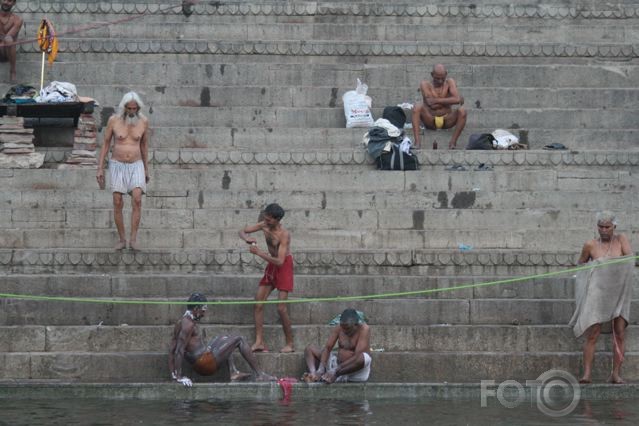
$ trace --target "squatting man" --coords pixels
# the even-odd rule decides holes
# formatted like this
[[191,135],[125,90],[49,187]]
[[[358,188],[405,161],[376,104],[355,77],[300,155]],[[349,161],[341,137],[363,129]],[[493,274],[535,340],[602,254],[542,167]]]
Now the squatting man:
[[249,365],[256,381],[271,381],[276,379],[259,370],[256,358],[251,351],[249,345],[242,336],[232,336],[226,335],[214,337],[207,346],[204,342],[203,336],[197,324],[206,313],[207,309],[205,296],[199,293],[192,293],[188,300],[187,309],[181,318],[175,324],[169,350],[168,364],[171,378],[188,387],[192,387],[192,380],[182,374],[182,365],[184,360],[191,364],[194,371],[201,375],[206,376],[216,374],[221,363],[228,362],[230,378],[233,382],[250,378],[251,374],[240,372],[235,366],[232,354],[237,349]]

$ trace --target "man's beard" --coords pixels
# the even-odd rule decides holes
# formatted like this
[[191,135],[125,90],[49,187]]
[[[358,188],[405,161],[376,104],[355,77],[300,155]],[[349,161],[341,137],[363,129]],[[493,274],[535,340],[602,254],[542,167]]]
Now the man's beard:
[[136,125],[139,121],[139,115],[137,114],[132,115],[124,114],[124,120],[127,125]]
[[2,12],[6,12],[7,13],[11,12],[12,6],[2,5],[1,7],[0,5],[0,10],[1,8]]

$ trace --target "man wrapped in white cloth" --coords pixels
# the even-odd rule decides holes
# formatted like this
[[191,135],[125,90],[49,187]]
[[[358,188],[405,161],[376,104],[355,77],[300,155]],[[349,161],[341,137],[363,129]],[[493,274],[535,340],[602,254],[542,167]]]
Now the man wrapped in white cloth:
[[146,192],[146,185],[149,181],[148,162],[149,124],[148,120],[141,111],[144,106],[139,96],[134,92],[129,92],[124,95],[115,114],[110,117],[105,132],[104,144],[101,150],[96,177],[101,188],[105,188],[104,162],[112,141],[114,141],[112,154],[109,164],[111,189],[113,193],[114,219],[119,236],[119,240],[115,247],[117,251],[125,248],[127,244],[123,216],[123,194],[128,193],[132,198],[131,228],[130,232],[129,247],[134,250],[138,250],[137,235],[141,216],[142,194]]
[[[584,373],[579,383],[592,383],[592,367],[597,339],[601,332],[613,332],[613,369],[608,381],[617,384],[623,383],[620,372],[625,350],[625,330],[629,322],[630,306],[632,298],[632,287],[634,283],[634,256],[628,239],[625,234],[613,235],[617,222],[615,215],[608,211],[597,213],[597,226],[599,238],[588,241],[584,245],[578,263],[583,264],[590,262],[595,266],[601,263],[606,264],[581,271],[577,275],[576,298],[576,309],[570,322],[576,337],[585,336],[583,352]],[[624,262],[624,256],[629,258]]]

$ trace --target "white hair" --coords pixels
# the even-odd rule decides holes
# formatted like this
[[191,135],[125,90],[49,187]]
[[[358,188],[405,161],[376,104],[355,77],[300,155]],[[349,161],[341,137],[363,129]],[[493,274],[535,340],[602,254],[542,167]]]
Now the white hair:
[[144,108],[144,104],[141,99],[139,95],[135,92],[132,91],[125,94],[119,104],[117,111],[117,115],[124,115],[125,105],[132,101],[136,103],[140,110],[138,111],[140,116],[142,116],[141,109]]
[[616,216],[613,212],[606,210],[605,211],[601,211],[596,214],[597,225],[603,222],[610,222],[614,225],[616,226],[617,224],[617,220]]

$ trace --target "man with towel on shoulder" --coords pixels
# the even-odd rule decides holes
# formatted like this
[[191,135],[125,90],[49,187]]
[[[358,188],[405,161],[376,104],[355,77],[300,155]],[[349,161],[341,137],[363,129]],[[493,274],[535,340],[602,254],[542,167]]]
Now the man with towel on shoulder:
[[613,333],[613,369],[608,381],[615,384],[623,383],[620,373],[625,351],[624,347],[625,329],[628,325],[634,277],[634,266],[633,253],[628,239],[625,234],[613,235],[617,222],[614,213],[607,211],[597,213],[597,225],[599,238],[588,241],[584,245],[578,263],[584,264],[589,262],[594,265],[609,262],[615,258],[628,257],[628,261],[579,271],[577,277],[575,297],[576,301],[576,310],[570,322],[576,337],[585,336],[583,351],[584,373],[579,383],[591,383],[592,379],[591,375],[596,343],[600,332]]

